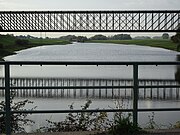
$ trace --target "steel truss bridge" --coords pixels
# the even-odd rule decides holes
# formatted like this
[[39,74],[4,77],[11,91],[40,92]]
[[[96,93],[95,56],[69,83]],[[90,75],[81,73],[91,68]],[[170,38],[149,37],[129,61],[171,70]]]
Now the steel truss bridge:
[[[1,62],[0,65],[4,65],[4,69],[5,80],[4,87],[0,87],[0,89],[5,89],[5,110],[0,111],[5,117],[5,123],[6,135],[11,135],[11,115],[17,113],[15,114],[42,113],[63,113],[92,112],[133,112],[133,120],[134,126],[138,124],[138,112],[157,111],[179,111],[180,108],[156,108],[144,109],[138,108],[139,88],[152,88],[150,87],[159,88],[167,87],[172,88],[179,88],[179,85],[175,86],[163,85],[165,86],[139,86],[138,71],[138,66],[143,65],[179,65],[179,62],[155,62],[151,63],[141,62],[81,62],[56,62],[52,63],[48,62],[41,62],[37,63],[33,62],[13,62]],[[10,68],[12,64],[16,65],[20,65],[24,64],[30,65],[34,65],[38,64],[43,65],[133,65],[133,85],[131,86],[133,89],[133,109],[119,109],[87,110],[35,110],[37,111],[29,110],[23,110],[17,111],[12,110],[10,103],[11,95],[11,89],[28,89],[25,87],[19,87],[13,88],[10,84]],[[0,11],[0,32],[180,32],[180,10],[174,10],[170,11],[164,10],[166,11]],[[91,87],[85,86],[84,89],[91,88],[100,88],[97,86],[93,86]],[[35,89],[40,89],[41,87],[30,87],[28,88]],[[52,89],[52,87],[42,87],[43,89]],[[114,86],[104,86],[110,88],[114,88]],[[70,87],[75,89],[84,87]],[[128,86],[117,86],[123,88]],[[54,88],[60,89],[60,86]],[[177,91],[178,95],[180,93]]]
[[180,28],[180,10],[172,10],[170,11],[166,10],[162,11],[163,10],[159,11],[0,11],[0,32],[175,32],[180,31],[179,26]]

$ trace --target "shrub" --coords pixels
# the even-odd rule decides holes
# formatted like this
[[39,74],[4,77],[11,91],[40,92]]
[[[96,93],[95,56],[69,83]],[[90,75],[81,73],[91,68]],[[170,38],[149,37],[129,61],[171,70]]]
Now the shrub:
[[[134,125],[131,119],[131,114],[126,115],[121,112],[118,112],[114,114],[114,118],[112,121],[108,119],[107,113],[105,112],[99,112],[101,113],[93,112],[83,112],[79,113],[75,113],[77,114],[69,113],[67,116],[64,121],[57,122],[49,121],[51,120],[46,120],[48,123],[48,125],[40,128],[40,131],[47,132],[59,132],[77,131],[100,131],[103,133],[101,134],[107,134],[104,132],[101,131],[107,131],[108,134],[119,135],[124,135],[135,134],[141,132],[141,128],[136,125]],[[91,103],[91,100],[87,100],[87,101],[84,106],[81,107],[82,110],[87,110],[89,107]],[[72,110],[73,110],[73,104],[69,106],[71,111]]]
[[[114,115],[113,119],[107,124],[110,124],[108,130],[110,134],[117,135],[133,135],[138,133],[143,132],[140,127],[132,122],[132,114],[130,113],[119,112],[115,112]],[[124,103],[123,99],[121,100],[116,100],[115,104],[115,108],[117,109],[121,109],[125,108],[125,105],[128,109],[128,104],[127,107]]]
[[149,120],[149,123],[148,121],[146,129],[160,129],[160,127],[155,121],[155,113],[153,112],[151,113],[153,114],[148,116]]
[[179,129],[180,129],[180,121],[177,121],[175,125],[174,124],[174,128]]
[[[31,120],[26,117],[30,114],[19,114],[21,113],[15,114],[15,113],[11,115],[11,123],[10,128],[11,126],[11,131],[16,133],[17,132],[23,132],[25,131],[24,126],[27,125],[34,123],[35,122]],[[11,97],[10,101],[11,105],[11,109],[12,111],[16,111],[25,110],[25,108],[23,108],[27,105],[25,104],[32,104],[33,102],[28,100],[18,101],[20,102],[15,102],[13,101],[15,93],[13,92],[11,92]],[[0,129],[0,133],[4,133],[6,132],[5,127],[5,121],[6,115],[4,114],[0,114],[0,124],[1,128]],[[5,101],[1,101],[0,104],[0,109],[1,111],[5,111]],[[33,110],[37,107],[35,107],[30,110]]]
[[167,33],[163,33],[162,38],[165,39],[169,39],[169,34]]
[[[73,131],[86,131],[97,130],[95,131],[105,130],[105,126],[104,124],[107,119],[107,113],[105,112],[95,113],[97,112],[82,112],[80,113],[74,113],[76,114],[70,113],[68,114],[64,121],[56,122],[51,121],[49,120],[45,120],[48,122],[48,126],[46,127],[42,127],[39,129],[46,132],[50,132]],[[83,110],[87,110],[92,102],[90,101],[92,100],[87,100],[87,101],[84,106],[81,106],[82,111]],[[69,106],[71,111],[72,110],[73,110],[73,104]]]
[[118,113],[115,114],[113,123],[112,124],[109,130],[109,133],[115,135],[134,135],[140,132],[141,130],[141,128],[137,125],[133,124],[133,122],[131,120],[131,116],[130,112],[126,117],[126,115],[122,115],[124,114],[118,112]]
[[19,46],[25,45],[29,45],[29,40],[23,39],[16,39],[15,42],[16,45],[21,45]]
[[0,45],[0,49],[4,49],[4,46],[1,42]]

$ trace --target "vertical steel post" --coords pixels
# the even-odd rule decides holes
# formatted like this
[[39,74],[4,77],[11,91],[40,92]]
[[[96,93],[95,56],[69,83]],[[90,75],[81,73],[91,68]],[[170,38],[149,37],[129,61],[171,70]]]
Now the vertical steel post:
[[138,90],[139,92],[138,88],[139,87],[138,84],[139,86],[138,78],[138,64],[135,63],[133,66],[133,121],[134,125],[137,125],[138,123],[138,99],[139,93]]
[[5,121],[6,135],[10,135],[11,133],[11,115],[10,100],[10,67],[8,63],[6,63],[5,66],[5,110],[6,114]]

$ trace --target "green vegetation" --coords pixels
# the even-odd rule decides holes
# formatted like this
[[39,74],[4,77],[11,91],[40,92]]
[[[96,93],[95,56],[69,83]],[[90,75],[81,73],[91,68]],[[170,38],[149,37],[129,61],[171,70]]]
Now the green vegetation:
[[89,39],[85,36],[78,36],[72,35],[68,35],[66,36],[62,36],[58,38],[61,40],[63,40],[73,42],[84,42],[88,40]]
[[[45,120],[48,122],[47,126],[41,127],[39,131],[42,132],[67,132],[72,131],[70,132],[77,131],[98,131],[102,132],[103,135],[105,134],[108,135],[133,135],[144,132],[140,127],[132,123],[132,117],[131,113],[126,114],[122,112],[115,112],[113,116],[113,118],[111,121],[108,117],[107,112],[86,112],[72,113],[70,112],[66,117],[64,121],[56,122],[51,121],[49,120]],[[84,106],[81,106],[81,110],[84,111],[88,110],[92,101],[88,99]],[[69,106],[71,111],[72,110],[73,110],[73,104]],[[120,109],[117,105],[116,108],[116,109]],[[120,105],[121,108],[124,105]]]
[[163,39],[169,39],[169,34],[167,33],[163,33],[162,38]]
[[84,42],[90,40],[130,40],[132,39],[130,35],[126,34],[119,34],[111,36],[108,36],[108,37],[104,35],[100,34],[96,35],[95,35],[89,38],[88,38],[85,36],[78,36],[72,35],[62,36],[58,38],[62,40],[70,41],[73,42],[71,41],[78,42]]
[[108,37],[109,40],[131,40],[132,39],[130,35],[128,34],[118,34],[111,37]]
[[98,34],[100,35],[96,35],[88,39],[93,40],[131,40],[132,39],[130,35],[126,34],[119,34],[107,37],[104,35]]
[[177,51],[180,51],[180,32],[177,32],[176,35],[175,35],[171,37],[172,42],[177,44]]
[[[30,125],[34,124],[34,121],[33,121],[29,119],[28,120],[28,116],[31,114],[17,114],[13,113],[12,115],[11,113],[11,123],[10,128],[11,126],[11,131],[14,133],[21,132],[25,132],[25,127],[26,125]],[[28,100],[28,99],[16,102],[14,101],[15,93],[14,91],[11,91],[11,96],[10,100],[11,106],[11,111],[20,111],[27,110],[26,107],[26,105],[31,104],[33,104],[33,102]],[[0,134],[5,133],[6,131],[5,125],[5,121],[6,115],[4,114],[0,114]],[[5,102],[6,101],[0,101],[0,111],[5,111],[5,106],[6,108]],[[34,108],[30,108],[29,110],[33,110],[37,107],[32,107]]]
[[116,113],[115,112],[114,120],[111,127],[110,126],[109,132],[110,134],[115,135],[136,135],[141,132],[143,132],[141,128],[137,125],[133,124],[133,122],[131,120],[131,114],[130,112],[127,116],[123,116],[121,112],[119,113],[120,112]]
[[[61,132],[78,131],[102,131],[106,130],[105,127],[106,126],[105,124],[107,121],[107,113],[105,112],[98,112],[100,113],[94,112],[87,112],[73,113],[69,112],[64,121],[57,122],[49,121],[51,120],[46,120],[48,123],[48,125],[40,128],[40,131],[45,132]],[[81,110],[84,111],[89,109],[90,105],[92,102],[91,100],[87,100],[87,101],[84,106],[81,106]],[[70,105],[69,106],[70,110],[73,110],[73,104],[72,104]]]
[[20,50],[29,48],[43,45],[52,45],[56,44],[61,45],[69,44],[70,43],[69,41],[65,41],[58,39],[52,39],[48,38],[44,39],[40,38],[29,38],[31,39],[19,38],[15,37],[12,35],[0,35],[0,60],[2,60],[2,58],[8,55],[11,55],[15,53],[13,52]]
[[[132,122],[132,113],[121,112],[120,110],[120,112],[116,112],[114,113],[112,121],[110,119],[108,125],[109,123],[108,133],[111,135],[136,135],[136,134],[144,132],[140,127]],[[124,101],[123,99],[121,100],[116,100],[115,103],[115,108],[118,109],[125,109]]]
[[180,121],[177,121],[175,125],[174,126],[175,129],[180,129]]
[[[63,121],[55,122],[50,120],[46,120],[47,124],[44,126],[36,130],[39,132],[64,132],[85,131],[96,131],[98,135],[131,135],[148,134],[148,131],[144,130],[137,125],[132,123],[132,113],[121,112],[115,112],[112,119],[109,119],[108,116],[107,112],[84,112],[89,109],[92,102],[91,100],[87,100],[85,104],[81,107],[82,112],[75,113],[69,112],[68,114]],[[14,133],[20,133],[25,132],[25,130],[24,126],[27,125],[31,125],[35,122],[31,120],[26,117],[32,114],[25,114],[21,113],[23,114],[12,114],[11,117],[11,131]],[[12,112],[13,111],[26,110],[25,107],[27,104],[31,104],[34,102],[27,100],[20,101],[18,102],[14,102],[14,98],[15,92],[12,92],[11,105]],[[149,120],[148,125],[146,129],[159,129],[159,127],[156,123],[154,117],[155,113],[152,113],[152,116],[149,116]],[[5,119],[6,115],[1,113],[0,118],[0,124],[1,126],[0,130],[0,134],[5,132]],[[123,109],[124,104],[117,100],[116,109]],[[5,102],[1,100],[0,105],[0,111],[4,111],[5,109]],[[178,129],[180,128],[180,121],[177,121],[175,125],[171,128]],[[69,105],[70,110],[73,111],[74,107],[72,103],[71,105]],[[35,110],[37,106],[34,107],[27,110],[34,110]]]
[[71,42],[63,40],[57,39],[50,39],[48,38],[44,39],[40,38],[42,39],[29,39],[31,45],[35,46],[46,45],[56,45],[54,44],[59,45],[64,45],[72,43]]
[[109,39],[105,36],[100,34],[101,35],[96,35],[90,38],[90,40],[105,40]]
[[170,40],[161,39],[157,40],[151,39],[148,39],[144,40],[92,40],[87,42],[96,43],[109,43],[120,44],[124,44],[128,45],[131,44],[138,45],[147,46],[156,47],[163,48],[176,51],[176,43],[174,43]]
[[146,127],[144,128],[149,129],[160,129],[160,127],[155,121],[155,113],[153,112],[151,113],[153,114],[148,116],[149,120]]

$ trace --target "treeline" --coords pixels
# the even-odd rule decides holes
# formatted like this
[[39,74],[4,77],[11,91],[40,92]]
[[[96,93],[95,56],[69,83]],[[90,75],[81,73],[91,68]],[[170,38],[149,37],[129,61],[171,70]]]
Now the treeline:
[[25,45],[26,47],[28,43],[29,45],[29,41],[25,39],[19,39],[15,37],[12,35],[6,34],[8,35],[1,35],[0,33],[0,61],[4,60],[2,58],[5,56],[10,55],[15,53],[13,52],[19,50],[19,48],[24,48]]
[[13,45],[21,45],[19,46],[24,45],[28,45],[29,44],[29,40],[25,39],[21,39],[9,34],[5,35],[0,35],[0,49],[3,49],[7,47],[11,47],[9,46],[13,47]]
[[78,36],[72,35],[68,35],[66,36],[62,36],[58,38],[61,40],[67,40],[71,42],[84,42],[88,40],[89,39],[85,36]]
[[89,38],[88,38],[85,36],[78,36],[72,35],[62,36],[58,38],[61,40],[67,40],[71,42],[84,42],[90,40],[125,40],[140,39],[169,39],[170,37],[168,33],[164,33],[160,36],[156,36],[152,37],[146,36],[139,36],[132,38],[131,35],[127,34],[118,34],[111,36],[106,36],[101,34],[95,35]]
[[168,33],[164,33],[160,36],[155,36],[151,37],[147,36],[137,36],[132,39],[140,39],[144,40],[149,39],[170,39],[170,37]]
[[132,38],[130,35],[126,34],[119,34],[111,36],[108,36],[108,37],[104,35],[98,34],[99,35],[95,35],[89,38],[88,38],[85,36],[77,36],[73,35],[61,36],[60,38],[61,40],[65,40],[77,42],[84,42],[88,40],[131,40]]

